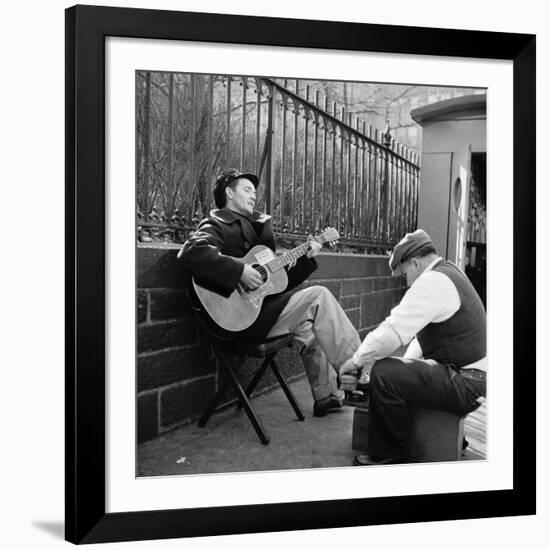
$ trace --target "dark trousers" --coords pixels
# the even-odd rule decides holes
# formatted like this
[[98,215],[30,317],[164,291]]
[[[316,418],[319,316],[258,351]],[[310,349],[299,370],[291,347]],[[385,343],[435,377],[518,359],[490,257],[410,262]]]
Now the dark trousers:
[[473,380],[462,376],[450,367],[440,364],[431,364],[425,361],[391,357],[378,361],[373,367],[370,377],[370,406],[368,444],[369,454],[376,457],[407,457],[407,438],[411,416],[410,411],[414,408],[421,408],[441,410],[462,416],[476,409],[479,405],[478,397],[485,396],[485,380]]

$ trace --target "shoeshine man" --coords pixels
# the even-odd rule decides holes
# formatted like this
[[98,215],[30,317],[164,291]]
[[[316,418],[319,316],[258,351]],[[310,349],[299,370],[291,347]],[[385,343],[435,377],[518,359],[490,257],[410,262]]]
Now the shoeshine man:
[[[425,231],[419,229],[406,235],[395,247],[389,261],[393,276],[405,275],[409,289],[388,317],[373,331],[368,334],[355,353],[340,369],[342,384],[350,375],[370,374],[369,432],[367,437],[368,454],[355,456],[355,465],[368,465],[407,462],[407,438],[411,408],[428,408],[464,415],[476,410],[486,395],[486,313],[482,302],[466,275],[452,263],[438,256],[429,236]],[[409,343],[405,357],[390,357],[397,349]]]
[[[313,240],[309,244],[309,251],[287,267],[288,285],[281,293],[265,297],[258,317],[247,329],[236,331],[233,335],[237,341],[250,342],[292,333],[301,345],[301,357],[314,399],[313,415],[320,417],[343,405],[343,393],[338,389],[337,374],[339,367],[350,359],[361,343],[358,333],[330,291],[322,286],[312,286],[294,293],[288,292],[304,281],[317,269],[316,257],[321,247],[319,243]],[[213,191],[216,207],[199,225],[196,232],[185,242],[177,256],[185,271],[197,281],[225,298],[237,291],[249,292],[259,288],[265,282],[258,270],[239,260],[257,245],[263,245],[275,252],[275,240],[269,215],[254,210],[259,181],[257,175],[232,169],[224,172],[216,179]]]

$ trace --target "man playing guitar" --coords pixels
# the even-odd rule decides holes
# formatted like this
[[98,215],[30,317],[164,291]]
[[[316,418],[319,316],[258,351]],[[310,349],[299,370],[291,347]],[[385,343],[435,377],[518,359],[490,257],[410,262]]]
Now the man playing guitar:
[[[314,416],[324,416],[331,410],[342,406],[343,396],[337,386],[337,373],[340,366],[353,356],[361,341],[356,330],[330,291],[324,286],[312,286],[294,293],[287,292],[300,284],[318,267],[315,258],[322,245],[314,240],[309,242],[307,253],[295,260],[295,265],[285,268],[289,283],[282,291],[265,297],[260,305],[257,317],[244,329],[238,327],[233,332],[235,339],[256,340],[292,333],[302,345],[300,353],[315,402],[313,412]],[[263,245],[266,262],[274,257],[275,241],[269,215],[255,211],[256,191],[259,181],[256,175],[228,169],[216,179],[213,194],[217,209],[212,210],[209,216],[202,220],[196,232],[185,242],[178,255],[186,272],[192,276],[198,290],[203,287],[217,296],[229,298],[233,295],[258,292],[266,282],[265,272],[241,259],[256,246]],[[262,264],[260,247],[257,264]],[[232,329],[224,325],[225,332]]]

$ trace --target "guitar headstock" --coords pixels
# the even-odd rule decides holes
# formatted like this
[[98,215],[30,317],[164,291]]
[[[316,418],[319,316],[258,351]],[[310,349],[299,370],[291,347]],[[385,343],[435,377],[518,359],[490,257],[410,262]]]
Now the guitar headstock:
[[339,233],[335,228],[331,227],[327,227],[319,236],[317,239],[321,244],[327,243],[331,246],[335,245],[339,238]]

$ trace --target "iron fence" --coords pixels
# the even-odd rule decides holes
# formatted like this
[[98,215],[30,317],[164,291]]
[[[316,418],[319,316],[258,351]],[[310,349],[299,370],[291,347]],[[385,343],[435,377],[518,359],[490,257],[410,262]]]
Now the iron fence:
[[419,172],[418,156],[392,139],[387,129],[383,132],[376,130],[316,92],[311,95],[309,84],[300,89],[300,82],[294,81],[294,92],[286,82],[261,77],[138,72],[136,85],[137,127],[136,139],[137,209],[137,234],[140,241],[183,241],[213,206],[211,191],[215,176],[224,169],[234,167],[257,173],[260,179],[257,208],[272,214],[274,228],[279,237],[302,237],[330,226],[338,228],[343,246],[364,250],[388,249],[406,232],[416,228]]

